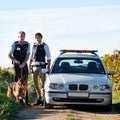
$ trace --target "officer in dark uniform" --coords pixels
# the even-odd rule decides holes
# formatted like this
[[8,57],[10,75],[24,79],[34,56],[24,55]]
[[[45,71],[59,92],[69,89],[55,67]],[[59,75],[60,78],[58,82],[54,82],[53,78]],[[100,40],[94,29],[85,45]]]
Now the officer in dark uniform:
[[[8,55],[8,56],[12,61],[14,65],[14,81],[17,82],[19,77],[24,76],[28,82],[28,69],[27,62],[29,58],[30,52],[30,44],[26,41],[24,41],[25,37],[25,35],[26,35],[24,31],[20,31],[18,36],[19,40],[19,41],[14,42],[12,45],[12,47]],[[28,96],[27,94],[26,103],[28,100]],[[26,104],[28,104],[27,102]]]

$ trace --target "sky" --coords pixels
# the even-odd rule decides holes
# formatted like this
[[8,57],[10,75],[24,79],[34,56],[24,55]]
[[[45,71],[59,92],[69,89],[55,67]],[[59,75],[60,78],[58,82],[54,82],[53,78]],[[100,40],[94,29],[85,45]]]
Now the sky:
[[0,51],[0,67],[8,67],[12,66],[12,61],[8,58],[8,54],[11,48],[13,42],[18,40],[18,32],[22,30],[26,32],[26,41],[30,42],[31,48],[35,41],[34,36],[36,32],[42,33],[43,37],[43,41],[49,45],[51,53],[52,61],[60,54],[59,51],[61,49],[85,49],[90,50],[88,49],[98,50],[98,55],[103,56],[106,54],[112,54],[115,49],[120,49],[120,0],[36,0],[32,1],[28,0],[9,0],[11,1],[5,0],[0,0],[0,46],[1,44]]

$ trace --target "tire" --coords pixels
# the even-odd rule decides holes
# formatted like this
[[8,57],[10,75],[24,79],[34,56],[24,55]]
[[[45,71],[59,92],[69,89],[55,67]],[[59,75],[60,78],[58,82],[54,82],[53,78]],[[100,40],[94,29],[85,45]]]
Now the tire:
[[112,104],[104,106],[104,109],[107,111],[112,111]]
[[44,108],[47,109],[53,109],[53,105],[46,103],[46,100],[44,98]]
[[108,111],[112,111],[112,95],[111,98],[110,104],[104,106],[104,110]]
[[44,92],[43,97],[43,104],[45,109],[53,109],[53,105],[51,104],[46,103],[45,94],[45,90],[42,92]]

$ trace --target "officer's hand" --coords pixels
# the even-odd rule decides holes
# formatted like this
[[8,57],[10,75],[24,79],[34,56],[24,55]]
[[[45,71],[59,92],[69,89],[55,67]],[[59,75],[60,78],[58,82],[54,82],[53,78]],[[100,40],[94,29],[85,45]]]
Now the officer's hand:
[[33,73],[33,69],[32,66],[29,66],[29,73],[32,74]]
[[50,68],[46,68],[48,69],[47,74],[49,74],[50,70]]
[[18,64],[19,66],[20,64],[20,62],[18,60],[14,59],[14,63]]
[[18,67],[22,68],[26,65],[25,64],[24,62]]

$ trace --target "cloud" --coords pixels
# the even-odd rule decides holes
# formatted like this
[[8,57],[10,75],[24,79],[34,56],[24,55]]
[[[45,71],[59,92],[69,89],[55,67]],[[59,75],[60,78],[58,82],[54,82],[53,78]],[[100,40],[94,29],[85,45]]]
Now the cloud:
[[[6,27],[12,23],[11,26],[16,27],[22,26],[30,28],[33,27],[31,28],[38,27],[35,25],[40,25],[40,27],[47,29],[52,28],[56,30],[62,31],[63,29],[64,28],[69,30],[69,28],[72,28],[81,32],[91,32],[91,27],[93,31],[93,32],[97,30],[101,30],[101,28],[109,28],[104,30],[106,30],[118,28],[120,27],[117,25],[119,22],[120,18],[118,14],[120,13],[120,6],[114,6],[112,7],[95,7],[81,8],[77,8],[51,9],[32,10],[26,11],[16,11],[0,12],[1,17],[0,20],[2,23],[6,22]],[[111,26],[108,25],[112,24],[111,25]],[[60,29],[57,28],[59,27]]]
[[17,37],[18,31],[23,30],[27,33],[26,40],[28,40],[31,44],[32,45],[34,41],[34,34],[37,32],[41,32],[43,35],[44,41],[48,43],[51,48],[51,50],[53,58],[58,54],[58,49],[65,48],[87,49],[99,49],[102,51],[101,54],[105,54],[105,52],[108,52],[113,49],[112,47],[113,43],[115,45],[119,42],[120,38],[119,36],[120,28],[120,6],[105,6],[103,7],[87,7],[75,8],[49,9],[45,9],[22,11],[0,11],[0,16],[2,16],[0,19],[0,27],[1,25],[0,34],[1,32],[0,40],[0,44],[2,45],[0,48],[0,53],[4,56],[0,59],[3,61],[0,66],[7,66],[11,64],[10,60],[8,60],[7,55],[10,49],[10,45],[15,41],[17,40]]

